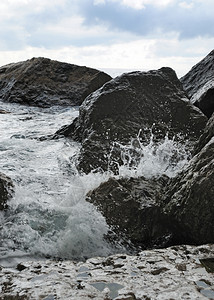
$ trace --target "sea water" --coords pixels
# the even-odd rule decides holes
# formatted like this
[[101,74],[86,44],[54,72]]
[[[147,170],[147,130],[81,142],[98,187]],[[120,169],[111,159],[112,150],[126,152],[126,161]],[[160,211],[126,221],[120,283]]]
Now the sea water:
[[[127,251],[120,245],[116,246],[111,245],[105,238],[109,228],[104,218],[91,203],[85,201],[86,194],[114,175],[109,171],[102,173],[79,174],[75,167],[75,160],[79,153],[80,145],[70,139],[62,138],[54,140],[48,139],[41,140],[40,137],[52,134],[62,126],[70,123],[78,114],[78,107],[69,108],[55,107],[44,109],[0,102],[0,109],[9,112],[0,116],[0,172],[6,174],[13,180],[15,187],[14,197],[8,202],[9,206],[7,210],[0,212],[0,264],[13,265],[24,259],[47,257],[55,257],[67,259],[83,259],[94,256],[106,256],[113,253]],[[155,145],[152,136],[149,144],[143,147],[138,136],[132,138],[138,141],[138,160],[133,165],[132,153],[133,141],[126,145],[120,145],[123,165],[118,167],[119,171],[117,177],[134,177],[143,176],[148,177],[165,175],[174,176],[185,165],[188,159],[188,154],[184,151],[183,146],[173,140],[169,140],[167,136],[159,145]],[[111,157],[109,152],[109,161]]]

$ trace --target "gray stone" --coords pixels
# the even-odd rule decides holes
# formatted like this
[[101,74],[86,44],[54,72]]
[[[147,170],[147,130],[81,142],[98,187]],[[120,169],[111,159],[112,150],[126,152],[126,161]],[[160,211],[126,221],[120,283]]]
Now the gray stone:
[[207,127],[199,142],[196,153],[197,153],[190,161],[186,168],[179,174],[169,182],[166,188],[167,192],[164,196],[165,199],[164,204],[164,210],[173,226],[179,243],[186,243],[184,242],[199,244],[214,242],[214,217],[213,219],[214,211],[214,139],[213,135],[214,127],[213,116],[208,123]]
[[9,64],[0,68],[0,98],[4,101],[42,107],[49,107],[55,105],[74,106],[82,103],[86,96],[100,87],[112,78],[103,72],[91,68],[79,66],[72,64],[64,63],[40,57],[41,58],[35,58],[22,62]]
[[196,154],[200,151],[201,151],[204,146],[211,140],[214,135],[214,113],[211,118],[209,120],[205,128],[203,133],[200,137],[199,141],[196,146],[195,152]]
[[163,176],[162,178],[154,179],[147,179],[143,177],[135,178],[125,178],[117,179],[111,178],[106,182],[102,183],[98,188],[88,193],[86,200],[96,205],[104,216],[108,224],[119,240],[130,241],[136,247],[146,248],[151,247],[162,247],[167,245],[171,242],[172,236],[170,230],[165,226],[166,220],[164,220],[160,205],[160,201],[163,188],[168,180],[167,176]]
[[214,111],[214,50],[212,50],[207,56],[194,66],[192,68],[185,76],[183,76],[180,80],[192,103],[201,109],[204,114],[208,117],[210,117]]

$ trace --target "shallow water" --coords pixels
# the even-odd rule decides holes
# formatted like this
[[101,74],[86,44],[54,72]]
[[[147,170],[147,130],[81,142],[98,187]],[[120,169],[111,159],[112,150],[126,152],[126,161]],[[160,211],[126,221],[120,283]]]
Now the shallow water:
[[[118,245],[117,250],[103,238],[109,229],[103,217],[92,204],[85,201],[85,196],[89,190],[96,188],[102,182],[107,180],[112,174],[108,172],[101,174],[92,172],[87,175],[79,175],[75,167],[75,159],[79,150],[79,144],[63,138],[56,140],[46,140],[42,141],[37,138],[48,134],[52,134],[63,125],[68,124],[78,115],[78,108],[63,108],[57,107],[46,109],[9,104],[0,102],[0,110],[7,110],[9,114],[0,114],[0,171],[11,177],[15,185],[15,195],[10,201],[8,210],[0,213],[0,264],[13,265],[20,260],[47,256],[74,259],[81,259],[94,256],[105,256],[112,253],[125,251],[122,246]],[[188,154],[184,151],[182,146],[167,138],[159,145],[155,146],[151,137],[150,145],[142,146],[138,137],[134,138],[138,140],[138,160],[133,165],[132,154],[133,141],[128,145],[120,145],[124,164],[119,167],[119,176],[134,177],[143,175],[147,177],[164,175],[173,176],[184,166],[188,159]],[[174,161],[175,153],[179,161]]]

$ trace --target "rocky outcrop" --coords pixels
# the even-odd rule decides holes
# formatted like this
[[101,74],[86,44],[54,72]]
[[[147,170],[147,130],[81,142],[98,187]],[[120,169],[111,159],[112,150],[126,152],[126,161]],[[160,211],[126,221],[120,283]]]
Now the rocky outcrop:
[[34,106],[45,107],[49,107],[55,105],[80,105],[86,97],[92,92],[96,90],[112,78],[109,75],[94,69],[56,61],[45,58],[33,58],[26,61],[7,65],[0,68],[0,99],[7,102],[12,102]]
[[180,80],[189,97],[191,102],[202,110],[203,113],[208,117],[210,117],[214,111],[214,49],[202,60],[198,63],[184,76]]
[[56,135],[64,135],[82,143],[82,147],[79,159],[78,168],[87,173],[94,169],[99,168],[105,170],[109,168],[109,153],[111,153],[111,158],[115,163],[112,167],[112,171],[116,172],[117,164],[121,164],[121,151],[117,143],[126,144],[138,136],[142,143],[147,144],[150,140],[152,132],[154,142],[158,142],[164,138],[166,134],[171,138],[179,139],[186,142],[187,146],[191,148],[193,142],[198,139],[206,123],[206,118],[197,108],[192,105],[186,97],[180,82],[177,78],[175,72],[169,68],[162,68],[158,70],[146,72],[135,72],[124,74],[108,82],[102,87],[87,97],[81,106],[79,117],[70,125],[65,127],[58,131]]
[[213,134],[214,128],[214,117],[208,123],[208,124],[204,134],[202,135],[197,148],[197,155],[194,156],[187,166],[182,172],[169,182],[166,188],[167,192],[165,196],[164,209],[165,213],[167,214],[173,225],[175,233],[180,243],[188,242],[189,243],[200,244],[212,242],[214,241],[214,217],[213,219],[214,211],[214,138]]
[[168,179],[165,175],[164,177],[156,179],[147,179],[143,177],[135,178],[125,178],[117,179],[111,178],[106,182],[101,184],[99,187],[88,194],[86,200],[97,206],[104,216],[108,225],[115,234],[119,241],[131,241],[131,245],[138,248],[158,247],[162,247],[170,244],[172,237],[170,230],[165,225],[165,221],[160,206],[160,201],[163,189]]
[[1,173],[0,174],[0,210],[2,210],[6,208],[7,206],[7,202],[8,200],[11,196],[13,192],[13,184],[10,178]]
[[214,240],[214,221],[213,217],[214,213],[214,132],[214,114],[208,122],[203,134],[201,136],[195,150],[195,155],[181,172],[176,177],[169,179],[164,177],[150,179],[141,177],[137,178],[130,178],[112,179],[102,184],[95,190],[89,193],[87,200],[95,204],[105,217],[107,222],[111,227],[119,236],[131,241],[136,246],[147,247],[162,246],[164,245],[188,243],[195,244],[212,243]]

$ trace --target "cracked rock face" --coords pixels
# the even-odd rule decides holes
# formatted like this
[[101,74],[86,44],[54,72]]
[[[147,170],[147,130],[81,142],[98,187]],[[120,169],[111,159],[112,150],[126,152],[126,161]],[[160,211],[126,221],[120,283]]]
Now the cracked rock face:
[[7,65],[0,68],[0,98],[6,102],[13,102],[27,105],[43,107],[49,107],[55,105],[71,106],[80,105],[87,96],[92,92],[100,88],[103,84],[111,79],[111,77],[105,73],[94,69],[56,61],[41,57],[39,58],[33,58],[26,61]]
[[187,74],[180,79],[180,80],[183,85],[184,89],[187,93],[188,97],[189,97],[191,102],[196,106],[201,109],[201,110],[209,119],[214,111],[214,50],[212,50],[207,56],[194,66],[192,68]]
[[24,262],[20,264],[15,268],[1,267],[0,288],[0,297],[2,300],[11,299],[44,299],[48,300],[61,299],[68,299],[72,300],[83,299],[92,299],[101,300],[105,299],[128,300],[140,300],[147,299],[168,300],[187,299],[191,300],[214,299],[214,277],[213,273],[214,249],[214,245],[204,245],[199,247],[193,246],[175,246],[170,248],[144,251],[137,256],[132,256],[121,254],[115,255],[105,258],[98,257],[89,259],[85,262],[55,261]]

